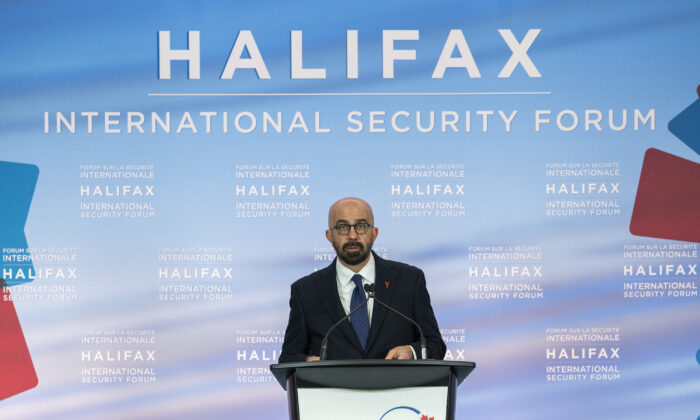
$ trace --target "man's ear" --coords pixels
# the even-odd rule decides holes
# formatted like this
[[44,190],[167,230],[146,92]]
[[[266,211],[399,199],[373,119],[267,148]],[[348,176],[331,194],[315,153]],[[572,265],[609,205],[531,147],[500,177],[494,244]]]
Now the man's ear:
[[327,229],[325,233],[326,233],[326,237],[328,241],[332,243],[333,242],[333,238],[332,233],[330,229]]

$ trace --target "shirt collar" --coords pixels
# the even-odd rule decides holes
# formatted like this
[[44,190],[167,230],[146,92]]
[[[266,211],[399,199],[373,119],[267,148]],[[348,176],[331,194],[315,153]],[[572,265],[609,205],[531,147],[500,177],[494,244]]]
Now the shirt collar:
[[365,266],[357,273],[354,272],[342,264],[338,258],[336,261],[336,269],[337,277],[342,286],[352,282],[352,276],[356,274],[360,274],[364,280],[374,284],[375,280],[375,261],[371,252],[370,254],[369,260]]

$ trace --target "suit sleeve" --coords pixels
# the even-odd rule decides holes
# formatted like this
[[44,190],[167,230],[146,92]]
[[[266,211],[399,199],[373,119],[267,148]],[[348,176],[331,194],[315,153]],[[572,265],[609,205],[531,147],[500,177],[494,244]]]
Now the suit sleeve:
[[[415,297],[415,318],[417,323],[421,326],[426,340],[427,356],[430,359],[443,360],[445,355],[446,346],[443,340],[432,308],[424,274],[422,270],[418,270],[419,274],[416,284]],[[420,340],[411,344],[419,359],[421,353]]]
[[290,313],[281,353],[279,359],[279,363],[286,363],[306,361],[309,350],[309,342],[303,307],[299,298],[297,289],[294,283],[291,288],[290,305]]

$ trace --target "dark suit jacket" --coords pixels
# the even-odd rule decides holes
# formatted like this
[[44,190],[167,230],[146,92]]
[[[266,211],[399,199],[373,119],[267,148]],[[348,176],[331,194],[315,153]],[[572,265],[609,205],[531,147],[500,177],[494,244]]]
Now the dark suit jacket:
[[[336,260],[328,266],[297,281],[291,286],[290,314],[279,363],[306,361],[308,355],[319,356],[322,339],[331,326],[346,315],[339,298],[336,277]],[[426,339],[428,358],[443,360],[446,348],[441,336],[430,301],[423,272],[418,268],[401,263],[382,259],[375,254],[376,281],[376,296],[385,303],[407,316],[412,318],[421,326]],[[412,324],[375,302],[366,351],[362,350],[351,323],[347,321],[341,323],[328,337],[327,359],[383,359],[391,348],[411,344],[420,359],[420,347],[418,331]]]

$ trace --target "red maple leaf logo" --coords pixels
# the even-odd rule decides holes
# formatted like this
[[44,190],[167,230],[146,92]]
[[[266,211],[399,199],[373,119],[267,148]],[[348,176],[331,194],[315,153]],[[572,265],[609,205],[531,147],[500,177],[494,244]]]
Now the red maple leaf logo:
[[434,417],[429,417],[426,415],[422,415],[421,418],[421,420],[434,420]]

